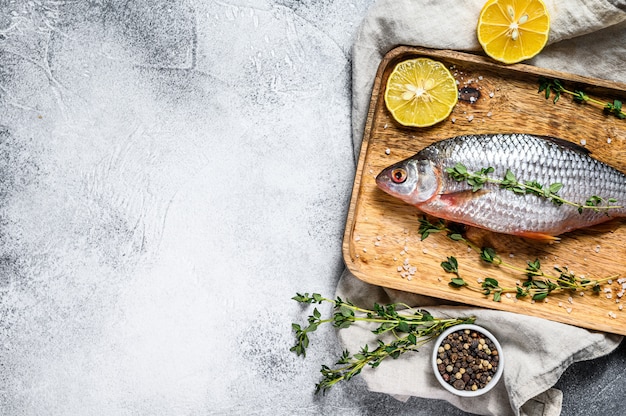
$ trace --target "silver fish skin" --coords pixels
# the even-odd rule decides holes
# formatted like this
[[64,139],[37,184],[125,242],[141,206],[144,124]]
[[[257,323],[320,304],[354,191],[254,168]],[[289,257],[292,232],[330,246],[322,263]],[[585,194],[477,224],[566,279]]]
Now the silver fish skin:
[[501,179],[509,169],[520,182],[535,181],[546,187],[555,182],[563,185],[557,194],[566,200],[582,204],[592,196],[618,200],[610,205],[622,206],[626,205],[626,175],[612,167],[591,157],[587,150],[575,144],[556,138],[523,134],[489,134],[460,136],[436,142],[407,159],[385,168],[376,178],[378,187],[389,194],[417,207],[422,211],[433,216],[489,230],[495,232],[549,240],[563,233],[601,223],[613,218],[626,216],[626,208],[613,208],[596,211],[586,208],[581,214],[576,207],[565,205],[558,206],[546,198],[530,194],[518,194],[487,182],[481,190],[474,192],[466,182],[458,182],[444,170],[458,163],[465,165],[470,173],[491,166],[495,171],[488,176]]

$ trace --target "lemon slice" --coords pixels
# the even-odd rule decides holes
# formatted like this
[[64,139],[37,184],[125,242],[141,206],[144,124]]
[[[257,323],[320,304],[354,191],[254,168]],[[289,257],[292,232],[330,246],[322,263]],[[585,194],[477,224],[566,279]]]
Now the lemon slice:
[[446,67],[440,62],[425,58],[416,58],[399,62],[392,71],[387,81],[384,99],[387,108],[397,122],[405,126],[425,127],[433,125],[445,119],[451,112],[457,102],[458,92],[455,80]]
[[480,14],[477,27],[477,34],[479,42],[487,55],[496,60],[507,64],[516,63],[533,57],[539,53],[547,43],[550,25],[550,19],[545,4],[540,0],[489,0],[483,7]]

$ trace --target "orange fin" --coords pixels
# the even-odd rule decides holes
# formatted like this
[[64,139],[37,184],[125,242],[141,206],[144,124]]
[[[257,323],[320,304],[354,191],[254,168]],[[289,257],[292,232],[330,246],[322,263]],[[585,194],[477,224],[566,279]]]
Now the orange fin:
[[560,241],[560,238],[558,237],[543,233],[536,232],[532,232],[526,231],[528,232],[522,232],[515,235],[517,235],[521,237],[530,239],[543,242],[546,243],[552,243]]

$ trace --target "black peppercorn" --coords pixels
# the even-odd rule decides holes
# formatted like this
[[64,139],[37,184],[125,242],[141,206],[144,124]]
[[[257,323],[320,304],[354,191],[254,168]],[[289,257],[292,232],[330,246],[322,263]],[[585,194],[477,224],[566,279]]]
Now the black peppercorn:
[[449,334],[443,341],[444,348],[439,349],[438,357],[441,361],[437,368],[443,379],[457,390],[473,391],[484,388],[496,374],[499,362],[499,355],[495,345],[489,338],[477,331],[459,330]]

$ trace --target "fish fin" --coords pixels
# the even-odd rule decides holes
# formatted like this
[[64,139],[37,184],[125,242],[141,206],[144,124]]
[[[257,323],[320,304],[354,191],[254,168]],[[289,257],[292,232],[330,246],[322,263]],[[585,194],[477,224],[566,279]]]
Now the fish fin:
[[469,190],[457,191],[459,192],[446,193],[439,195],[439,199],[445,203],[451,205],[458,205],[470,200],[480,197],[491,191],[483,189],[475,191]]
[[565,148],[581,153],[588,156],[591,152],[590,150],[576,143],[568,141],[567,140],[550,136],[537,136],[543,138]]
[[525,232],[517,233],[518,236],[546,243],[552,243],[560,241],[560,238],[558,237],[543,233],[538,232],[534,232],[526,231]]

